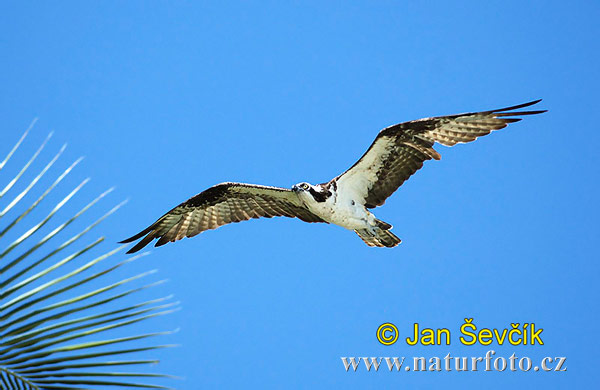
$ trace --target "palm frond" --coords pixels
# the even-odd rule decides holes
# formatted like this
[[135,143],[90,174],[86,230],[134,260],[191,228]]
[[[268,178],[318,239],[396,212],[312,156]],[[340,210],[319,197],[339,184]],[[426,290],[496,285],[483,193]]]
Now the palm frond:
[[[19,206],[34,192],[44,176],[48,174],[65,150],[64,145],[6,205],[0,204],[0,223],[12,213],[17,213],[9,222],[0,225],[0,244],[10,236],[16,237],[0,251],[0,389],[103,389],[109,387],[162,389],[167,388],[145,381],[169,376],[150,372],[130,372],[129,367],[155,365],[159,360],[145,356],[153,351],[170,346],[149,344],[145,340],[166,335],[173,332],[138,332],[140,322],[168,314],[177,309],[178,305],[170,296],[131,303],[131,296],[163,282],[159,281],[140,284],[142,279],[154,274],[155,270],[138,273],[119,280],[111,277],[117,275],[115,271],[143,257],[135,256],[116,263],[110,259],[124,247],[118,247],[97,255],[90,256],[104,240],[103,236],[84,244],[82,239],[106,218],[119,209],[124,202],[117,205],[70,237],[48,249],[49,243],[56,242],[60,234],[113,190],[108,190],[90,201],[81,209],[58,223],[46,233],[41,232],[55,221],[58,212],[66,210],[70,200],[74,198],[90,179],[83,180],[53,205],[46,205],[52,197],[48,196],[79,163],[79,159],[63,170],[47,188],[38,190],[41,194],[28,206],[18,213]],[[41,155],[50,138],[51,134],[16,173],[0,189],[0,201],[4,202]],[[35,120],[0,163],[0,174],[6,168],[33,126]],[[34,211],[43,215],[39,221],[25,228],[24,222]],[[117,329],[127,330],[131,335],[118,337],[109,333]],[[48,253],[40,254],[45,247]]]

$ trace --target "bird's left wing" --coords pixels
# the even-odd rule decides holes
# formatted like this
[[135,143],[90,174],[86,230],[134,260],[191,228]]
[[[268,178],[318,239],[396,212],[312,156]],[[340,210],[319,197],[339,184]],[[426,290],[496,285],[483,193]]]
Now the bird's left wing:
[[270,218],[275,216],[296,217],[306,222],[325,222],[304,207],[295,193],[289,189],[240,183],[222,183],[212,187],[182,203],[168,212],[147,228],[135,235],[121,242],[126,243],[145,237],[126,253],[132,253],[141,249],[154,239],[159,239],[155,246],[159,246],[187,237],[192,237],[206,230],[215,229],[226,224],[262,217]]
[[423,166],[424,161],[432,159],[440,160],[441,156],[433,147],[435,142],[448,146],[472,141],[491,132],[505,127],[510,123],[520,121],[519,116],[543,113],[546,110],[532,111],[513,111],[538,103],[540,100],[523,104],[494,110],[428,118],[393,125],[382,130],[365,154],[348,170],[333,180],[341,191],[350,191],[364,198],[366,207],[373,208],[382,205],[388,197],[412,175]]

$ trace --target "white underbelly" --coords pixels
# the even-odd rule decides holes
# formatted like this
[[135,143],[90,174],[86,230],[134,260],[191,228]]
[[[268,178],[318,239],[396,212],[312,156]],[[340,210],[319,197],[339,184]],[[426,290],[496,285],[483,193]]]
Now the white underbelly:
[[374,216],[370,213],[362,206],[357,204],[353,205],[349,201],[347,204],[339,202],[332,204],[328,202],[323,202],[321,203],[313,204],[310,208],[312,212],[328,222],[338,225],[350,230],[363,229],[373,224],[374,220]]

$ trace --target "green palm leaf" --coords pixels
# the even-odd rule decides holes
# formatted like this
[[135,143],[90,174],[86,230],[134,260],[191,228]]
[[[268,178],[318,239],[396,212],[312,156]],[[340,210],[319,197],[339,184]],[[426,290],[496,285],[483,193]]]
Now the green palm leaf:
[[[6,185],[0,189],[0,244],[13,234],[16,238],[4,248],[0,247],[0,389],[102,389],[107,387],[138,388],[166,388],[145,381],[167,376],[157,373],[120,371],[132,366],[155,365],[158,360],[139,357],[170,345],[147,344],[146,340],[172,333],[168,332],[137,333],[137,323],[176,311],[177,302],[172,302],[171,296],[131,304],[131,296],[163,281],[140,284],[143,278],[155,273],[154,269],[122,279],[111,278],[115,271],[142,257],[137,256],[118,262],[111,261],[111,256],[123,248],[118,247],[103,254],[90,256],[103,241],[103,236],[84,245],[82,238],[124,203],[119,204],[69,238],[58,241],[61,233],[109,193],[110,189],[89,202],[80,210],[65,220],[61,221],[41,238],[36,238],[47,225],[51,226],[58,211],[66,208],[70,201],[90,179],[85,179],[54,205],[48,205],[48,196],[78,164],[82,159],[77,160],[66,169],[45,189],[36,188],[42,178],[50,171],[65,149],[64,145],[24,187],[19,193],[6,200],[41,154],[52,134],[42,144],[15,175],[6,181]],[[33,126],[35,120],[0,164],[1,174]],[[28,194],[37,191],[41,194],[21,212],[16,211]],[[23,226],[27,216],[34,212],[46,215],[30,226]],[[125,337],[111,337],[110,332],[117,329],[127,329],[131,334]],[[49,242],[57,242],[45,255],[39,253]]]

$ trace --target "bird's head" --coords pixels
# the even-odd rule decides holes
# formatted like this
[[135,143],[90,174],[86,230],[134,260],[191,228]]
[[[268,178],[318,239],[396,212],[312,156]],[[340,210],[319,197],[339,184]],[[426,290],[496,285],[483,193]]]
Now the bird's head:
[[324,202],[331,196],[331,192],[322,184],[314,185],[306,182],[302,182],[292,186],[292,189],[303,201],[308,202]]
[[305,192],[310,191],[310,190],[313,186],[310,184],[306,182],[302,182],[292,186],[292,190],[297,193]]

